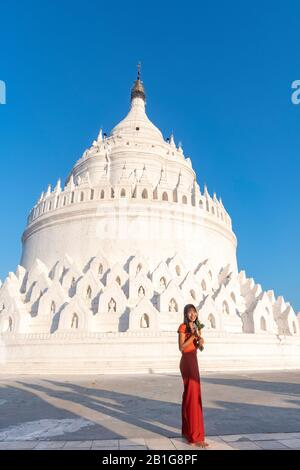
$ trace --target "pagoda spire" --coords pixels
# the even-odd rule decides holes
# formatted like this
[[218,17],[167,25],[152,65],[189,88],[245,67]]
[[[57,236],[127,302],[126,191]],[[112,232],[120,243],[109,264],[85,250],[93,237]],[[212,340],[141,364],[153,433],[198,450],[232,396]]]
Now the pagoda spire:
[[103,134],[102,129],[101,127],[97,138],[97,142],[100,143],[98,142],[103,142]]
[[174,148],[176,148],[176,145],[175,144],[173,130],[170,137],[170,145]]
[[143,83],[141,79],[141,64],[139,61],[138,68],[138,72],[136,81],[135,81],[131,91],[131,103],[134,99],[135,98],[141,98],[144,102],[145,104],[146,100],[146,97],[144,88]]
[[59,178],[56,185],[54,189],[54,192],[60,192],[62,191],[61,184],[61,179]]

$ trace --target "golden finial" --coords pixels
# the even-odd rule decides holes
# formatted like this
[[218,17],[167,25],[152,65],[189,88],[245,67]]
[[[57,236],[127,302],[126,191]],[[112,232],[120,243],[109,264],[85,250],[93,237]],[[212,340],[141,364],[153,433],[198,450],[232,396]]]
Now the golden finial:
[[145,92],[144,88],[143,83],[141,80],[141,62],[139,62],[138,65],[138,72],[137,79],[135,82],[131,91],[131,100],[132,102],[133,98],[138,97],[142,98],[144,101],[145,103],[146,99]]

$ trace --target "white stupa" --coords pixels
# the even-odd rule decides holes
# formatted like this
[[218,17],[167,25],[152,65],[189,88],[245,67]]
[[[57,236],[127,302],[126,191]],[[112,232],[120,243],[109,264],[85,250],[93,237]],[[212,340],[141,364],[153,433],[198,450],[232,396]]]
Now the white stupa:
[[300,322],[292,307],[281,297],[276,298],[273,291],[263,292],[261,286],[238,270],[236,256],[236,238],[232,230],[231,218],[215,194],[211,197],[206,187],[201,191],[190,159],[184,156],[181,146],[176,146],[173,135],[165,141],[160,131],[148,118],[145,111],[146,96],[139,72],[131,93],[130,113],[107,136],[100,131],[98,138],[74,165],[63,188],[59,179],[53,190],[49,186],[31,211],[23,237],[23,250],[21,264],[14,273],[10,273],[0,289],[0,371],[14,373],[103,373],[165,371],[178,371],[179,354],[176,331],[183,318],[183,308],[186,303],[195,304],[205,328],[202,333],[206,340],[205,350],[201,355],[201,368],[209,370],[260,369],[279,369],[300,368]]

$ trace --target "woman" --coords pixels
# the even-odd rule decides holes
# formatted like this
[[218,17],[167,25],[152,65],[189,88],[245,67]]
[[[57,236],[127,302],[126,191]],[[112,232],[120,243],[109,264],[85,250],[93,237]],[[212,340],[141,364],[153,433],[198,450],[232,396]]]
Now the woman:
[[184,322],[178,327],[179,339],[179,348],[182,353],[180,364],[180,369],[184,385],[183,399],[182,404],[182,434],[190,444],[205,448],[209,445],[205,442],[204,435],[204,424],[202,410],[202,406],[199,371],[197,357],[197,348],[203,347],[204,341],[201,337],[201,329],[198,333],[194,323],[197,318],[197,312],[194,305],[189,304],[184,307]]

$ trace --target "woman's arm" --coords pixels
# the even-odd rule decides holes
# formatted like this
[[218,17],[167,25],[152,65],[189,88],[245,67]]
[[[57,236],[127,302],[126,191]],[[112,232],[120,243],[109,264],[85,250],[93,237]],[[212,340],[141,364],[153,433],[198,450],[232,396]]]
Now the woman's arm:
[[179,350],[182,352],[190,343],[194,341],[194,339],[198,338],[198,335],[192,334],[185,342],[185,333],[181,333],[180,331],[179,336]]

